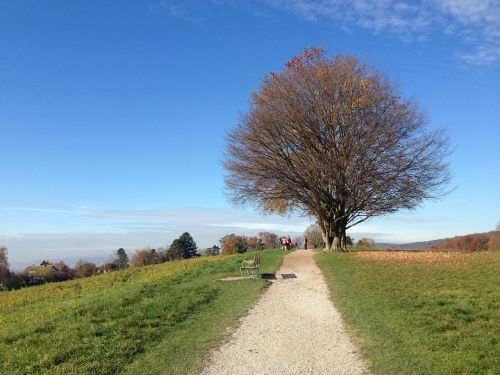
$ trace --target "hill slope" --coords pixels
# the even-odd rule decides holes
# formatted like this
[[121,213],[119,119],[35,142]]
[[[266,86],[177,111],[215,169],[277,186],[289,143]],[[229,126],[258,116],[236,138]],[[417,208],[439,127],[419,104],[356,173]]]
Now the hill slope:
[[[105,275],[7,292],[0,293],[0,374],[18,373],[111,374],[124,372],[137,373],[147,368],[149,374],[183,374],[198,370],[207,351],[222,339],[226,328],[232,324],[239,315],[245,312],[266,285],[266,281],[259,279],[228,282],[217,281],[223,276],[239,274],[239,264],[242,259],[253,257],[255,252],[236,256],[199,258],[122,271]],[[276,272],[284,253],[280,251],[262,251],[262,272]]]
[[500,253],[491,251],[475,252],[425,252],[362,251],[349,254],[319,254],[316,261],[324,274],[331,291],[332,297],[347,327],[353,335],[363,355],[371,365],[370,373],[375,375],[398,374],[498,374],[500,367],[500,290],[499,286],[500,264]]

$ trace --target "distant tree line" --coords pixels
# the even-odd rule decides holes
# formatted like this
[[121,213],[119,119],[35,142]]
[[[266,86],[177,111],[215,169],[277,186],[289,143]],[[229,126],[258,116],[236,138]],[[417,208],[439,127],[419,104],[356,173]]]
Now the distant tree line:
[[56,282],[79,278],[84,278],[116,271],[123,270],[129,267],[141,267],[181,259],[187,259],[200,256],[197,250],[197,246],[191,235],[186,232],[172,242],[168,248],[159,248],[158,250],[149,248],[140,249],[136,250],[130,260],[124,248],[118,249],[113,260],[104,263],[99,266],[92,262],[81,260],[77,262],[74,268],[71,268],[62,261],[56,262],[43,261],[38,265],[27,266],[22,272],[10,272],[6,247],[0,247],[0,290],[6,290],[15,289],[52,282]]
[[[56,262],[43,261],[38,265],[28,266],[21,272],[11,272],[9,268],[7,247],[0,246],[0,290],[16,289],[51,282],[57,282],[72,279],[90,277],[96,275],[123,270],[132,267],[140,267],[163,263],[174,260],[187,259],[200,256],[209,256],[224,255],[279,248],[280,244],[278,234],[270,232],[261,232],[254,236],[249,236],[234,234],[228,234],[220,239],[220,246],[214,245],[199,252],[196,243],[190,234],[186,232],[173,241],[170,246],[165,248],[153,249],[149,247],[136,250],[129,259],[125,249],[119,248],[115,254],[114,259],[98,266],[94,263],[82,260],[78,261],[73,269],[62,261]],[[444,249],[450,249],[466,251],[500,250],[500,235],[499,224],[497,230],[487,233],[465,235],[446,239],[441,243],[432,247],[437,250]],[[323,237],[319,225],[315,224],[310,226],[305,230],[304,237],[308,239],[308,248],[324,248]],[[356,246],[364,248],[374,247],[374,240],[365,237],[358,240]],[[352,238],[346,235],[346,245],[354,245]],[[300,243],[301,237],[296,237],[295,242]]]
[[114,259],[99,265],[80,259],[72,269],[62,261],[56,262],[43,261],[38,265],[27,266],[22,272],[10,272],[7,257],[7,248],[0,246],[0,290],[16,289],[51,282],[56,282],[79,278],[84,278],[96,275],[123,270],[132,267],[140,267],[164,263],[170,261],[203,256],[213,256],[223,254],[231,254],[268,249],[272,249],[280,247],[278,235],[271,232],[261,232],[255,236],[248,236],[233,234],[226,235],[220,241],[220,247],[216,245],[198,252],[196,243],[190,234],[186,232],[181,235],[168,246],[156,249],[148,247],[136,250],[129,258],[124,248],[119,248],[115,254]]
[[[460,236],[456,236],[452,238],[447,238],[439,244],[432,245],[431,249],[436,250],[481,251],[489,250],[498,251],[500,250],[500,223],[498,223],[495,230],[490,232],[471,234]],[[311,248],[324,248],[324,244],[319,226],[320,225],[314,224],[306,229],[304,236],[307,237]],[[355,244],[351,237],[346,236],[346,245],[355,246],[356,249],[367,249],[375,247],[375,240],[365,237],[360,238]]]
[[261,232],[256,236],[248,236],[233,234],[227,235],[220,239],[220,245],[221,243],[220,252],[222,254],[229,254],[244,253],[248,251],[254,251],[278,248],[280,245],[278,235],[271,232]]
[[486,233],[472,234],[445,239],[442,243],[432,246],[432,249],[439,250],[446,250],[450,249],[466,251],[500,250],[500,231],[498,230]]

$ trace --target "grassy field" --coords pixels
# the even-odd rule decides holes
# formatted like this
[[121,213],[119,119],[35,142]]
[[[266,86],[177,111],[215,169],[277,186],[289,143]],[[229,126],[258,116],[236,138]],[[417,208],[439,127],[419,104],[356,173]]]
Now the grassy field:
[[374,374],[500,374],[500,252],[463,253],[441,252],[430,252],[422,253],[373,251],[333,255],[317,255],[316,260],[326,278],[334,301],[363,355],[368,361]]
[[[269,282],[260,279],[231,281],[218,281],[221,277],[238,274],[240,261],[255,256],[255,252],[236,256],[199,258],[128,270],[101,276],[0,293],[0,374],[105,374],[124,373],[167,374],[171,375],[193,373],[199,369],[207,352],[225,337],[226,329],[244,313]],[[275,273],[285,252],[273,250],[261,252],[261,272]]]

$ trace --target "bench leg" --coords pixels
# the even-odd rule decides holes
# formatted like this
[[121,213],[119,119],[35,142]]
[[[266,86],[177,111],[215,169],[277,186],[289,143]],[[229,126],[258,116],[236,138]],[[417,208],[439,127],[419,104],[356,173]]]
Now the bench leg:
[[240,267],[240,273],[242,277],[244,277],[244,273],[243,271],[244,269],[246,273],[246,277],[257,277],[259,274],[260,273],[258,268],[252,268]]

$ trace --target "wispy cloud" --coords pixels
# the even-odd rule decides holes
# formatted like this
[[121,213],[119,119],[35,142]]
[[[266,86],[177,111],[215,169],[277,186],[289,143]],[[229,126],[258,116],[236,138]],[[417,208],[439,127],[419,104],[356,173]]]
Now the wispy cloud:
[[117,210],[106,210],[71,208],[60,209],[56,208],[9,208],[7,210],[59,216],[59,215],[101,220],[98,225],[120,228],[126,230],[164,230],[169,230],[173,227],[188,227],[194,224],[206,226],[253,230],[257,229],[268,230],[302,232],[311,221],[298,218],[283,217],[276,215],[264,215],[251,211],[236,211],[227,209],[205,208],[165,209]]
[[320,19],[328,19],[333,20],[345,27],[359,26],[373,31],[377,33],[384,31],[388,31],[393,32],[407,39],[411,39],[415,36],[414,33],[428,29],[432,22],[432,13],[425,7],[408,2],[401,1],[381,0],[377,1],[373,0],[356,0],[352,1],[332,0],[262,0],[265,2],[277,8],[283,8],[295,12],[307,20],[314,21]]
[[76,215],[74,214],[82,215],[86,215],[90,214],[90,211],[85,209],[70,209],[48,208],[30,208],[18,207],[14,207],[12,208],[8,208],[6,209],[16,211],[33,212],[53,214],[61,214]]
[[172,16],[194,24],[201,24],[208,14],[207,13],[208,10],[200,7],[195,2],[186,0],[161,0],[158,4],[158,8],[164,10]]
[[464,52],[460,52],[459,55],[465,62],[476,65],[491,65],[500,61],[500,2],[497,0],[434,0],[435,7],[446,17],[442,22],[444,30],[457,35],[472,47],[471,51]]
[[370,31],[375,34],[388,33],[406,42],[426,41],[438,34],[459,38],[463,43],[462,49],[455,52],[458,58],[469,64],[478,65],[492,65],[500,62],[500,0],[420,0],[416,1],[402,0],[259,0],[255,1],[241,0],[210,0],[202,3],[192,0],[162,0],[159,5],[171,15],[192,22],[198,22],[212,16],[215,11],[227,8],[242,8],[256,15],[268,15],[270,9],[292,13],[307,21],[314,22],[324,21],[331,22],[331,27],[349,30],[359,27]]
[[218,223],[207,223],[207,225],[215,227],[228,228],[235,228],[247,230],[270,231],[284,232],[303,233],[307,227],[312,223],[305,221],[304,222],[294,223],[287,223],[283,224],[270,222],[240,222]]
[[[310,223],[307,219],[282,217],[275,215],[262,215],[257,212],[210,208],[115,210],[107,210],[72,208],[24,208],[0,208],[1,217],[11,217],[16,214],[22,222],[43,222],[44,226],[24,226],[26,233],[0,233],[0,244],[8,247],[11,263],[17,266],[25,265],[41,258],[74,260],[80,258],[96,259],[100,257],[109,257],[121,246],[130,252],[145,246],[158,247],[167,246],[182,233],[187,231],[192,235],[201,249],[218,243],[219,239],[230,233],[254,235],[261,231],[271,231],[281,234],[301,234]],[[63,226],[56,224],[62,221],[69,225]],[[46,222],[57,223],[47,227]]]
[[448,222],[453,220],[453,218],[446,216],[430,216],[406,215],[395,215],[391,216],[383,217],[382,220],[386,222],[392,223],[409,224],[428,224]]
[[468,63],[478,65],[494,64],[500,60],[500,2],[496,0],[426,0],[416,1],[392,0],[262,0],[275,7],[289,10],[298,14],[306,20],[329,19],[344,27],[358,26],[373,31],[374,33],[389,32],[406,41],[423,40],[431,38],[433,34],[439,32],[458,36],[469,46],[470,50],[457,52],[458,56]]
[[[98,260],[109,258],[119,247],[123,247],[130,253],[139,248],[149,246],[156,248],[168,245],[183,232],[187,231],[192,235],[201,249],[218,243],[219,239],[230,233],[254,235],[261,231],[270,231],[279,234],[300,235],[313,220],[301,217],[283,217],[275,215],[264,215],[251,211],[236,211],[228,209],[205,208],[121,210],[76,208],[45,208],[0,208],[0,217],[11,217],[19,214],[23,222],[27,219],[44,222],[52,220],[63,221],[70,224],[62,228],[58,225],[51,227],[43,226],[37,231],[10,234],[0,233],[0,244],[9,247],[9,258],[12,264],[18,268],[45,258],[53,260],[62,259],[72,262],[80,258]],[[403,242],[433,239],[443,237],[442,228],[435,223],[453,220],[443,216],[427,217],[400,214],[377,219],[372,222],[357,225],[347,232],[356,239],[367,237],[373,238],[376,242]],[[416,223],[420,229],[415,228]]]

